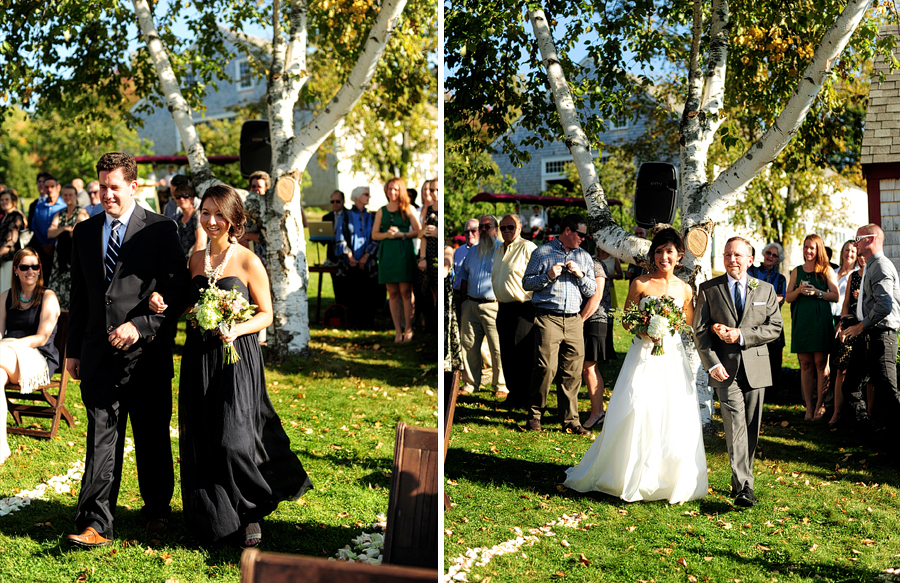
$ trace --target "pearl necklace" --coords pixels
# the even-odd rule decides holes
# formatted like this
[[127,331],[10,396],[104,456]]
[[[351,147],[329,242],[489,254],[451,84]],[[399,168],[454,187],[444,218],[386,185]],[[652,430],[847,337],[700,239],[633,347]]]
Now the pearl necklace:
[[228,262],[236,250],[237,244],[235,243],[230,243],[224,258],[218,266],[213,271],[211,264],[211,242],[208,240],[205,252],[205,261],[204,265],[205,269],[205,274],[210,285],[215,285],[223,273]]

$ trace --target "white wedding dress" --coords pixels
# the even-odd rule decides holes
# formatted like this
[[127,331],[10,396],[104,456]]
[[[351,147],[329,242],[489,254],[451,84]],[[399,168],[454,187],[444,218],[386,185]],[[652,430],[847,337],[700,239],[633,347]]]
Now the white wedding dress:
[[[680,336],[666,335],[663,341],[664,355],[651,355],[653,344],[649,339],[636,337],[628,351],[609,402],[603,429],[577,466],[567,470],[566,487],[580,492],[599,491],[619,497],[628,502],[640,500],[667,500],[674,503],[703,498],[708,490],[707,470],[698,401],[694,379]],[[675,299],[680,307],[683,300]]]

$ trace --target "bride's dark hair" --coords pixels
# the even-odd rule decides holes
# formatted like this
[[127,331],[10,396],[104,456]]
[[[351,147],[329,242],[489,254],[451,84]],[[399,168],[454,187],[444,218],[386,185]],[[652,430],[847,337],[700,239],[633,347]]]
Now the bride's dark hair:
[[[685,249],[683,239],[680,233],[672,227],[665,228],[657,232],[653,237],[650,248],[648,252],[648,258],[651,264],[655,265],[654,259],[656,248],[663,247],[671,243],[675,247],[680,256],[684,255]],[[682,261],[680,257],[676,267],[682,267]]]

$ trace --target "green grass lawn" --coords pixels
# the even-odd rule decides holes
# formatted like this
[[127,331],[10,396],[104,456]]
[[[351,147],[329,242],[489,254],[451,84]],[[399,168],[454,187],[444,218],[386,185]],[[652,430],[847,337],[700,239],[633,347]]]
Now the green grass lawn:
[[[311,358],[266,367],[268,391],[293,445],[315,486],[296,503],[284,502],[263,524],[263,550],[329,557],[361,532],[370,532],[378,514],[387,511],[395,428],[398,422],[427,427],[437,427],[437,338],[423,334],[410,344],[394,345],[392,331],[345,332],[312,326]],[[239,549],[232,548],[205,549],[197,545],[183,521],[177,479],[170,528],[156,540],[147,536],[139,512],[141,505],[133,454],[125,462],[116,520],[116,541],[112,546],[88,551],[73,550],[62,539],[74,530],[74,515],[79,483],[75,480],[69,493],[53,492],[19,511],[0,518],[0,581],[46,582],[239,581]],[[46,441],[10,435],[10,445],[16,452],[0,469],[0,499],[34,488],[54,476],[66,474],[70,463],[83,459],[86,419],[77,383],[70,383],[66,402],[76,421],[74,428],[62,424],[56,440]],[[178,390],[179,347],[173,391]],[[173,436],[172,445],[177,461],[178,439]],[[177,399],[172,424],[177,428]],[[183,344],[184,334],[180,332],[178,344]]]
[[[702,500],[676,505],[660,502],[628,503],[605,494],[581,494],[561,487],[565,470],[579,461],[592,441],[562,432],[557,428],[555,395],[550,395],[548,432],[521,432],[524,414],[506,412],[489,391],[459,398],[445,470],[445,488],[454,506],[444,514],[444,571],[475,556],[466,573],[466,581],[688,582],[877,581],[888,568],[900,567],[900,475],[871,450],[853,445],[846,435],[823,424],[804,423],[802,406],[767,405],[755,468],[758,507],[737,511],[730,498],[730,472],[722,431],[706,440],[710,493]],[[617,325],[615,337],[619,361],[603,369],[608,397],[631,337]],[[590,402],[583,388],[580,409],[586,419]],[[616,282],[620,304],[625,298],[625,282]],[[785,352],[785,366],[797,366],[796,356]],[[784,310],[789,343],[789,312]]]

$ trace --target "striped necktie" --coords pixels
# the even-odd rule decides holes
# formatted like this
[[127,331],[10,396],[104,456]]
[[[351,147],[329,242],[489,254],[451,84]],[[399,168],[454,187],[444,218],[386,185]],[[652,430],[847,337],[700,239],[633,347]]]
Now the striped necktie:
[[119,242],[118,229],[122,224],[119,220],[114,219],[111,224],[111,230],[105,260],[106,281],[110,283],[112,278],[118,258],[120,247]]

